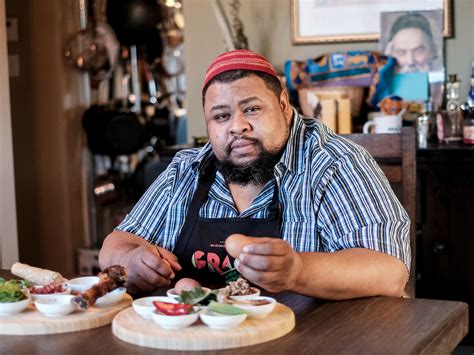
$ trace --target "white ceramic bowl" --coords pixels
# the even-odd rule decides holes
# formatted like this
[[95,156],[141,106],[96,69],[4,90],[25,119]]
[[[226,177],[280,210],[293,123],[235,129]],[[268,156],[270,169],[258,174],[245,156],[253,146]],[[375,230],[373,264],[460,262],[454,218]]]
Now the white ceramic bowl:
[[75,305],[71,303],[71,299],[75,296],[71,295],[50,295],[47,297],[43,297],[38,299],[34,301],[35,306],[39,312],[48,317],[58,317],[66,315],[72,313],[76,309]]
[[140,298],[132,302],[132,306],[135,312],[141,316],[146,319],[152,319],[152,314],[157,308],[153,305],[153,301],[167,302],[172,303],[179,303],[173,298],[162,296],[151,296],[147,297]]
[[161,327],[165,329],[173,330],[185,328],[185,327],[189,326],[197,321],[199,317],[199,313],[196,312],[191,314],[174,316],[166,315],[156,312],[152,312],[152,319]]
[[97,299],[95,305],[100,306],[107,306],[115,304],[119,302],[123,297],[126,292],[126,288],[124,287],[120,287],[116,289]]
[[[252,287],[251,286],[252,293],[247,295],[233,296],[229,296],[229,298],[230,298],[237,301],[253,299],[254,298],[260,296],[260,291],[258,288]],[[217,298],[220,299],[220,297]]]
[[[180,294],[176,293],[175,289],[174,288],[167,291],[167,296],[174,299],[178,299],[180,298]],[[206,296],[211,292],[211,289],[204,287],[202,287],[203,291],[204,291]]]
[[200,312],[200,319],[207,325],[213,329],[219,329],[219,330],[232,328],[237,326],[243,322],[247,318],[247,314],[231,315],[222,314],[211,311],[209,309],[205,309]]
[[273,311],[276,305],[276,299],[269,297],[260,296],[252,299],[253,300],[266,300],[270,302],[269,304],[261,305],[253,305],[242,303],[236,303],[232,305],[241,309],[245,310],[250,318],[260,318],[264,317]]
[[23,300],[14,302],[0,302],[0,316],[4,316],[11,315],[22,312],[27,306],[31,303],[32,299],[29,295],[27,298]]
[[[62,295],[67,295],[71,293],[71,288],[68,286],[65,285],[63,286],[64,290],[65,291],[51,294],[37,294],[29,292],[28,292],[31,297],[35,300],[40,298],[44,298],[49,296]],[[35,286],[35,288],[38,288],[42,286],[40,286]]]
[[69,280],[67,284],[73,291],[82,292],[88,289],[94,285],[95,284],[99,282],[99,278],[95,276],[88,276],[84,277],[80,277]]

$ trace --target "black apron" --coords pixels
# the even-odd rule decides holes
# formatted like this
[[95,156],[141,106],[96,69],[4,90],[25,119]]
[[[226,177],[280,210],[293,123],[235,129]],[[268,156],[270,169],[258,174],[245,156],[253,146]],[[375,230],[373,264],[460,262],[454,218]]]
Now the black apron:
[[241,276],[235,268],[235,259],[228,255],[225,249],[225,239],[230,235],[236,233],[257,237],[271,237],[280,238],[280,216],[278,206],[278,188],[276,182],[268,217],[263,219],[249,218],[199,218],[199,210],[206,200],[217,170],[215,159],[211,158],[205,166],[199,180],[198,186],[193,196],[187,216],[173,252],[177,257],[180,264],[183,268],[174,279],[178,280],[183,277],[190,277],[205,285],[223,286]]

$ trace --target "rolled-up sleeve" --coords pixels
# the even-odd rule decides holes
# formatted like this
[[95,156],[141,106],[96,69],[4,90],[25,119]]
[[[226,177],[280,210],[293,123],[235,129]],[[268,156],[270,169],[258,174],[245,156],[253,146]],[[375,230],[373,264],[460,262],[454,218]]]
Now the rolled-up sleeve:
[[176,172],[176,163],[171,163],[163,173],[156,179],[121,223],[115,229],[135,234],[142,237],[152,243],[161,244],[156,240],[157,232],[161,230],[166,219],[166,215],[170,201],[171,190],[174,183]]

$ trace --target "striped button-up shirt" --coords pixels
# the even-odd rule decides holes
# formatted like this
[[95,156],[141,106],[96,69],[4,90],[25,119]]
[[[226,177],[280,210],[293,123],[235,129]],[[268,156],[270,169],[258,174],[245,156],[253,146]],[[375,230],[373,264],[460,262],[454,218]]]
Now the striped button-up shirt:
[[[268,182],[250,206],[241,213],[237,211],[230,192],[221,173],[217,172],[206,201],[200,208],[199,215],[204,218],[264,218],[268,215],[275,182],[279,191],[279,206],[282,218],[281,233],[283,239],[299,252],[331,252],[351,248],[365,248],[390,254],[402,260],[409,270],[410,265],[409,218],[391,188],[388,181],[374,160],[365,149],[337,135],[316,119],[301,116],[295,111],[291,133],[283,155],[275,167],[274,179]],[[172,251],[176,244],[194,193],[197,187],[200,170],[212,153],[211,145],[207,145],[200,149],[189,149],[178,152],[165,171],[157,178],[117,229],[136,234],[155,244]]]

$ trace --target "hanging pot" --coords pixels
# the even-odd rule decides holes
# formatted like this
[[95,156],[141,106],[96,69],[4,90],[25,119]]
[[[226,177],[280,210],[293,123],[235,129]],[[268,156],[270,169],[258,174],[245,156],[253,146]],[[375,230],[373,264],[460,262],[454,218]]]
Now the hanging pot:
[[149,137],[146,131],[145,126],[140,120],[139,116],[131,112],[122,112],[94,105],[84,112],[83,119],[83,126],[86,133],[89,148],[93,154],[108,155],[114,156],[123,154],[126,155],[133,154],[143,147]]
[[98,83],[106,79],[110,78],[118,63],[119,44],[114,32],[110,26],[103,20],[97,22],[96,13],[92,11],[86,28],[73,35],[66,44],[64,54],[69,64],[81,70],[84,70],[89,72],[93,86],[96,87]]
[[156,0],[114,0],[108,1],[106,10],[107,16],[107,21],[114,30],[121,44],[126,45],[143,45],[153,33],[161,19],[160,10],[159,6]]
[[130,112],[121,112],[116,115],[108,122],[105,133],[105,138],[108,143],[116,154],[124,154],[128,155],[136,152],[143,147],[147,140],[147,136],[144,125],[140,122],[140,118],[137,114]]
[[102,22],[95,25],[96,40],[102,42],[105,51],[102,55],[106,57],[104,61],[92,61],[89,71],[91,80],[97,82],[110,78],[113,72],[116,68],[118,64],[120,45],[116,37],[114,32],[108,24]]

